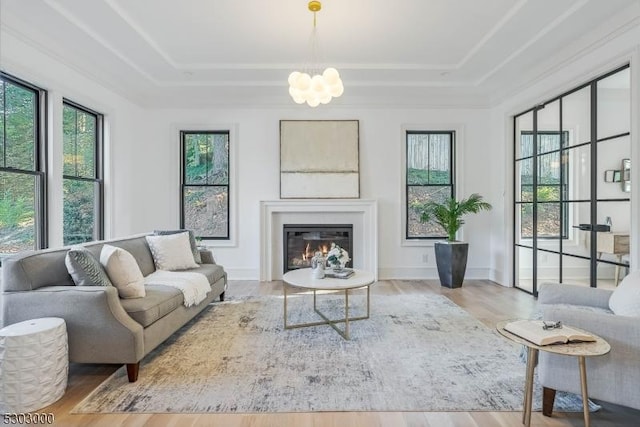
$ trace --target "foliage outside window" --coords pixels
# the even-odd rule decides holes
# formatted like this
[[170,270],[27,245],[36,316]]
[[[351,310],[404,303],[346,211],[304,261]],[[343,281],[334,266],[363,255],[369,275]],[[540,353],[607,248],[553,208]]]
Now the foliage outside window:
[[46,246],[45,199],[45,188],[46,180],[44,152],[44,98],[47,94],[42,90],[0,72],[0,257],[24,250],[42,248]]
[[448,237],[446,231],[433,221],[422,223],[420,219],[420,206],[429,201],[442,202],[454,196],[453,163],[454,131],[406,131],[406,138],[406,239],[439,239]]
[[65,100],[63,106],[63,153],[64,157],[63,170],[63,237],[65,245],[80,243],[103,238],[102,226],[103,208],[103,184],[101,167],[102,149],[102,116]]
[[229,240],[229,131],[181,131],[182,156],[181,167],[181,228],[192,229],[199,238]]
[[[566,207],[561,214],[560,203],[568,199],[568,179],[569,175],[568,162],[562,157],[560,136],[559,132],[542,131],[537,133],[538,141],[536,154],[538,171],[536,192],[538,205],[537,214],[537,237],[544,239],[568,238],[568,230],[569,216]],[[533,238],[533,194],[534,190],[533,173],[533,158],[534,148],[532,132],[522,132],[520,140],[522,155],[530,158],[521,159],[520,177],[521,205],[520,209],[521,217],[521,238]],[[562,135],[562,146],[566,147],[568,143],[568,132],[564,131]]]

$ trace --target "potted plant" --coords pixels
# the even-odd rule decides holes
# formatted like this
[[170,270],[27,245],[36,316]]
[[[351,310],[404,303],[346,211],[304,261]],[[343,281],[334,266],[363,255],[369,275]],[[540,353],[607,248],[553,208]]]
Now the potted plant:
[[448,240],[444,242],[436,242],[434,246],[439,277],[442,286],[453,288],[461,287],[465,275],[468,251],[468,243],[456,241],[456,233],[464,223],[463,216],[472,213],[477,213],[483,210],[492,210],[492,205],[482,199],[481,195],[474,193],[467,198],[459,201],[452,197],[442,202],[428,201],[418,207],[421,222],[433,221],[442,227],[447,234]]

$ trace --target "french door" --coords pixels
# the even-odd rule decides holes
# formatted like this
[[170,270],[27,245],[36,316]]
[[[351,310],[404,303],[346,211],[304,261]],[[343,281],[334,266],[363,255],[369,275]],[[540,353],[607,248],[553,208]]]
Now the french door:
[[539,285],[545,282],[568,283],[596,287],[615,287],[628,269],[630,217],[630,70],[628,65],[615,70],[555,98],[514,116],[514,273],[513,282],[516,287],[537,296]]

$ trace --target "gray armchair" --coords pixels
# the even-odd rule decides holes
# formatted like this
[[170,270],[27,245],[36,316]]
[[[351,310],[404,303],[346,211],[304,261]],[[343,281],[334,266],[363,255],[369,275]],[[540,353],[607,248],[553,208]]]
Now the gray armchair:
[[[609,308],[609,301],[612,291],[568,284],[543,284],[539,290],[538,306],[544,320],[559,320],[565,323],[591,332],[605,339],[611,345],[611,351],[606,355],[587,359],[588,397],[633,408],[640,409],[640,318],[616,315]],[[551,415],[556,390],[564,391],[580,394],[580,376],[576,358],[541,352],[539,356],[538,376],[543,389],[543,414]]]

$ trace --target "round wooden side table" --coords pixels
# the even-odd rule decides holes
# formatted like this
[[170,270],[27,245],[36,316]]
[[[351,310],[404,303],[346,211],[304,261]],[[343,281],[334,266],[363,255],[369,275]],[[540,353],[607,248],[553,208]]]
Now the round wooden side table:
[[502,335],[512,341],[527,347],[527,360],[526,377],[524,398],[523,423],[526,427],[530,426],[531,413],[532,409],[533,385],[534,370],[537,363],[539,350],[556,354],[577,357],[580,372],[584,419],[586,427],[590,426],[586,369],[585,358],[604,355],[610,351],[610,345],[602,338],[584,330],[579,330],[595,337],[596,341],[592,342],[569,343],[565,344],[556,344],[541,346],[535,344],[504,329],[504,326],[513,320],[499,322],[496,326],[497,331]]
[[22,413],[31,412],[52,404],[60,398],[66,390],[68,375],[68,347],[66,325],[64,320],[60,318],[49,317],[29,320],[13,324],[0,329],[0,413]]

